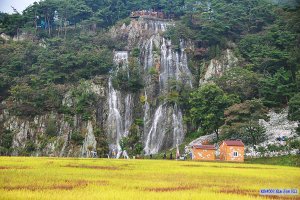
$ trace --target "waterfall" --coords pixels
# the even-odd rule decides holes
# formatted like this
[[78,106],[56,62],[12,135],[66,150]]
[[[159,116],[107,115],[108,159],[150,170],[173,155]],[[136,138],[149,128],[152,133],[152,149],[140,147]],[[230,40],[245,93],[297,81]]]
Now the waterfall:
[[108,97],[109,109],[109,113],[107,122],[108,126],[108,134],[111,138],[115,139],[115,143],[114,141],[113,144],[118,149],[120,149],[120,145],[119,142],[120,140],[123,135],[123,126],[122,119],[118,105],[120,104],[118,96],[116,91],[113,87],[112,85],[111,78],[109,78],[109,93]]
[[143,117],[144,125],[144,133],[147,133],[148,131],[150,120],[150,106],[148,100],[147,92],[145,90],[145,98],[144,109],[143,107],[144,111],[144,115]]
[[161,68],[159,78],[160,86],[160,90],[161,92],[165,91],[168,87],[168,82],[170,79],[174,79],[188,85],[192,88],[192,75],[188,67],[187,58],[183,41],[180,41],[180,51],[173,51],[171,47],[171,41],[164,38],[162,39],[161,52]]
[[120,151],[120,141],[122,137],[128,136],[129,132],[131,126],[133,121],[132,117],[133,101],[132,94],[126,94],[125,98],[122,98],[122,94],[113,87],[112,82],[112,75],[116,72],[121,68],[127,71],[129,77],[128,60],[128,51],[116,51],[114,55],[114,61],[117,67],[112,73],[111,77],[109,79],[108,96],[109,112],[107,122],[107,128],[108,136],[112,139],[111,150],[116,148]]
[[159,145],[162,141],[162,133],[163,131],[159,128],[158,128],[161,123],[163,120],[165,112],[165,106],[163,109],[163,105],[160,105],[157,109],[154,115],[153,123],[147,137],[144,150],[146,154],[150,154],[157,153],[157,152],[159,149],[160,145]]
[[130,128],[132,124],[132,113],[133,105],[132,96],[131,94],[127,94],[125,98],[125,118],[124,116],[125,125],[124,136],[128,136]]
[[[147,100],[144,105],[144,143],[145,147],[144,150],[146,154],[154,154],[163,148],[171,147],[175,147],[177,142],[181,143],[184,137],[183,118],[181,109],[176,105],[171,105],[163,101],[159,103],[158,107],[156,108],[153,116],[151,116],[149,111],[151,109]],[[153,44],[155,39],[159,38],[160,48],[159,87],[159,95],[164,95],[168,93],[168,84],[169,80],[173,79],[186,85],[192,88],[192,75],[188,67],[187,56],[185,50],[185,43],[182,39],[178,50],[173,50],[172,47],[171,41],[155,34],[151,36],[148,40],[144,42],[143,48],[144,54],[144,67],[145,73],[147,73],[146,69],[153,65]],[[165,31],[165,24],[161,25],[157,21],[156,25],[160,31]],[[150,87],[145,86],[145,96],[147,99],[147,91]],[[154,33],[157,33],[156,28]]]
[[156,110],[153,118],[153,122],[146,138],[144,150],[146,154],[154,154],[158,152],[166,144],[170,144],[170,147],[176,147],[177,141],[180,143],[183,141],[184,137],[183,122],[182,113],[180,109],[176,105],[172,106],[165,104],[161,104]]
[[[175,104],[171,104],[157,97],[168,95],[169,91],[169,80],[175,80],[184,85],[192,86],[192,75],[188,67],[185,41],[181,40],[179,46],[176,50],[172,48],[171,40],[162,37],[161,33],[165,31],[172,23],[160,20],[154,20],[141,18],[137,21],[133,21],[128,27],[128,34],[129,48],[134,42],[138,40],[142,57],[139,58],[142,63],[141,69],[145,84],[144,91],[144,96],[143,115],[138,117],[143,117],[144,125],[143,129],[144,133],[143,138],[144,150],[146,154],[154,154],[158,152],[162,149],[170,148],[176,146],[177,142],[181,143],[184,137],[184,133],[182,112],[179,106]],[[110,77],[109,82],[108,100],[109,104],[108,127],[108,133],[116,147],[120,150],[120,139],[125,136],[128,136],[130,128],[133,122],[133,116],[139,116],[132,112],[134,105],[134,98],[133,94],[124,94],[113,88]],[[128,51],[114,51],[114,61],[117,66],[114,72],[121,70],[127,70],[129,77],[128,58]],[[158,80],[153,79],[153,74],[149,73],[149,69],[155,66],[158,74]]]
[[167,49],[166,42],[164,38],[163,37],[163,42],[161,46],[161,65],[159,79],[160,91],[164,89],[165,87],[166,89],[166,86],[168,78],[168,70],[167,65],[168,67]]
[[145,48],[145,54],[144,65],[144,69],[145,71],[150,68],[153,67],[153,42],[154,36],[153,36],[148,40],[146,41]]
[[173,120],[173,128],[174,126],[173,133],[173,145],[174,147],[177,143],[177,141],[181,143],[182,142],[184,138],[183,131],[183,124],[182,113],[180,109],[179,110],[176,103],[174,106],[173,116],[172,114]]
[[123,66],[121,67],[125,70],[129,69],[128,68],[128,52],[126,51],[116,51],[114,55],[114,62],[118,65],[119,65],[117,68],[118,71],[118,68],[119,66]]
[[172,23],[164,21],[157,20],[153,20],[141,19],[143,24],[144,24],[144,27],[143,28],[149,32],[152,32],[154,34],[159,34],[157,33],[162,32],[166,31],[167,27],[168,26]]
[[[133,103],[132,94],[127,94],[124,100],[124,102],[122,102],[121,93],[113,88],[113,86],[110,77],[109,82],[108,100],[109,106],[109,113],[107,121],[108,129],[108,134],[114,141],[112,145],[111,143],[112,149],[116,147],[119,151],[120,149],[120,145],[119,143],[121,138],[124,137],[128,136],[129,132],[131,126],[133,121],[132,116]],[[124,113],[124,117],[122,117],[122,105],[126,105],[124,107],[125,110]]]

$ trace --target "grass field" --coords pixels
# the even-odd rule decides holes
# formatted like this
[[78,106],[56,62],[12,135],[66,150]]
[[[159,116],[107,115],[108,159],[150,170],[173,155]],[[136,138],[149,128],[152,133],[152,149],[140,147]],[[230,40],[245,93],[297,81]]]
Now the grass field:
[[198,199],[225,199],[232,200],[255,199],[300,199],[300,196],[259,196],[259,189],[268,188],[296,188],[300,189],[300,168],[268,165],[233,163],[207,162],[175,161],[155,160],[125,160],[58,158],[9,157],[0,157],[0,199],[112,199]]
[[258,158],[246,159],[245,163],[260,164],[279,165],[286,166],[295,166],[300,167],[300,155],[285,155],[283,156],[263,158]]

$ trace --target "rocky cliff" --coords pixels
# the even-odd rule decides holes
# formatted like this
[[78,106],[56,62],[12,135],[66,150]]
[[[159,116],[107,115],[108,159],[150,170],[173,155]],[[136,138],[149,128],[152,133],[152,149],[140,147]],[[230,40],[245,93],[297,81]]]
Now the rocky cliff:
[[[97,149],[97,141],[94,130],[99,129],[105,133],[111,150],[120,150],[120,140],[128,135],[131,127],[136,119],[140,119],[144,122],[139,129],[145,154],[156,153],[162,149],[170,148],[183,141],[186,130],[183,120],[183,114],[181,108],[175,103],[168,103],[165,97],[169,92],[170,80],[189,88],[193,88],[193,77],[187,65],[187,58],[186,49],[192,45],[185,41],[180,41],[180,48],[175,49],[170,40],[164,38],[163,34],[167,27],[175,25],[170,21],[139,18],[141,19],[131,21],[129,25],[117,26],[111,29],[111,35],[127,41],[127,46],[121,51],[114,51],[114,60],[115,66],[108,77],[98,77],[84,83],[85,87],[83,92],[95,96],[96,101],[93,105],[93,111],[88,118],[82,114],[69,115],[58,112],[53,112],[26,118],[12,114],[6,109],[1,111],[0,120],[3,129],[10,131],[13,135],[12,147],[14,156],[29,148],[33,148],[32,155],[75,156],[88,156],[90,151]],[[128,79],[134,79],[130,75],[130,62],[133,59],[137,60],[138,71],[143,81],[143,88],[137,91],[128,91],[115,88],[113,82],[119,70],[128,71]],[[65,109],[73,108],[78,100],[72,94],[72,90],[78,86],[72,85],[70,90],[65,93],[62,103]],[[138,49],[138,55],[133,56],[133,49]],[[10,102],[2,102],[4,108]],[[56,132],[55,136],[51,136],[51,132]],[[79,135],[83,137],[81,142]]]
[[[171,89],[180,87],[187,91],[196,86],[204,84],[213,78],[221,76],[228,69],[237,66],[238,60],[231,49],[224,50],[219,58],[215,58],[203,64],[200,80],[195,80],[196,74],[192,74],[188,65],[188,53],[193,49],[193,45],[190,41],[181,40],[175,45],[168,39],[163,36],[168,26],[175,26],[172,21],[157,19],[140,18],[131,20],[129,25],[125,24],[113,27],[109,32],[114,39],[125,41],[126,45],[123,49],[114,51],[114,61],[115,65],[109,75],[96,77],[92,80],[82,82],[78,85],[70,85],[64,95],[62,105],[65,110],[76,109],[76,105],[83,100],[73,95],[75,89],[89,98],[93,98],[92,108],[88,116],[83,112],[73,115],[56,111],[30,117],[19,116],[6,109],[0,110],[0,128],[8,131],[13,135],[12,140],[13,155],[22,155],[24,151],[29,149],[31,155],[42,156],[70,156],[83,157],[90,156],[90,152],[102,147],[100,133],[104,133],[109,146],[110,151],[117,151],[121,149],[121,140],[129,135],[132,128],[138,124],[138,134],[145,154],[155,154],[162,150],[172,148],[183,142],[188,127],[184,122],[183,117],[184,113],[180,105],[175,101],[168,100],[173,94]],[[142,87],[136,90],[122,89],[122,84],[115,84],[121,71],[127,80],[133,80],[138,78],[142,79]],[[3,109],[11,102],[7,101],[2,103]],[[133,70],[137,70],[137,74],[132,74]]]

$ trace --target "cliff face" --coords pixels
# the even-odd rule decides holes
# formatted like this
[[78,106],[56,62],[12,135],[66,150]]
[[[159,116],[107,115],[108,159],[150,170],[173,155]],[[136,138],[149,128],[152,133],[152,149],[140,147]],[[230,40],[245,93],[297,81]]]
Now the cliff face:
[[223,73],[227,70],[233,67],[236,67],[238,63],[238,60],[231,49],[227,49],[221,53],[223,54],[218,58],[211,59],[209,62],[204,64],[203,69],[199,83],[200,85],[209,82],[212,78],[216,78],[222,76]]
[[[110,87],[109,92],[109,102],[111,102],[109,113],[109,122],[112,126],[107,128],[109,135],[115,135],[115,139],[114,148],[119,148],[119,139],[128,134],[128,128],[134,119],[138,118],[142,118],[144,123],[142,130],[142,137],[145,154],[156,153],[160,150],[173,147],[178,143],[182,143],[185,132],[181,108],[175,103],[171,104],[162,98],[168,94],[170,86],[170,81],[175,81],[191,88],[193,77],[187,65],[187,60],[186,49],[190,46],[184,41],[180,41],[180,49],[174,50],[170,40],[163,37],[163,33],[167,27],[173,25],[171,22],[159,20],[141,18],[131,22],[128,26],[124,25],[116,29],[112,30],[112,34],[118,37],[126,38],[128,42],[127,49],[129,50],[136,46],[140,51],[140,55],[138,59],[140,61],[139,68],[140,73],[143,78],[144,88],[135,98],[142,98],[144,101],[132,100],[134,98],[131,93],[123,94],[115,89],[109,82]],[[128,59],[131,55],[131,51],[117,51],[115,54],[115,60],[118,64],[118,66],[124,69],[128,68]],[[131,113],[129,107],[140,107],[140,113]],[[122,105],[125,105],[125,110],[122,111]],[[137,105],[132,102],[140,102]]]
[[[53,112],[42,115],[34,116],[34,118],[27,118],[15,116],[9,113],[8,110],[4,110],[0,116],[0,122],[5,130],[10,130],[13,134],[12,149],[13,147],[13,155],[17,155],[30,146],[34,145],[33,154],[31,155],[44,156],[85,156],[89,154],[88,148],[96,149],[96,142],[94,134],[94,127],[101,127],[101,121],[105,115],[105,111],[107,107],[105,99],[106,93],[106,86],[101,84],[96,84],[92,81],[88,81],[84,84],[87,84],[86,93],[93,93],[97,98],[98,102],[94,110],[90,119],[84,120],[82,115],[77,115],[71,116],[64,114],[60,114],[57,112]],[[74,102],[76,99],[71,96],[71,91],[68,91],[64,96],[62,105],[69,108],[74,106]],[[76,133],[79,133],[83,136],[82,141],[80,146],[70,138]],[[49,134],[55,133],[55,137],[49,137]]]
[[[175,103],[170,103],[165,100],[165,96],[169,93],[170,81],[175,81],[191,89],[193,77],[187,65],[187,56],[185,50],[188,45],[185,41],[180,41],[180,48],[174,50],[170,40],[164,38],[163,33],[168,26],[173,26],[171,22],[166,21],[140,18],[132,21],[128,26],[124,25],[111,29],[112,36],[122,38],[128,42],[124,50],[114,52],[115,67],[108,77],[98,77],[85,83],[86,87],[84,92],[93,94],[96,98],[91,116],[87,118],[82,114],[70,115],[53,112],[29,118],[15,116],[7,110],[2,111],[0,118],[3,129],[11,131],[13,135],[12,149],[14,155],[22,154],[22,150],[33,147],[31,155],[78,156],[88,156],[91,149],[96,150],[98,146],[94,130],[99,129],[106,134],[110,149],[120,150],[120,140],[128,135],[131,127],[136,119],[140,119],[144,122],[139,129],[145,154],[156,153],[162,149],[170,148],[182,142],[186,131],[181,108]],[[139,49],[139,55],[135,58],[138,62],[138,70],[143,82],[143,88],[136,92],[125,91],[114,87],[113,80],[120,69],[127,72],[130,80],[130,67],[129,60],[133,58],[132,52],[133,48]],[[62,103],[65,108],[73,108],[78,100],[72,96],[72,89],[65,93]],[[74,140],[74,136],[79,135],[84,137],[83,141]],[[51,131],[57,133],[51,137]],[[2,102],[4,105],[9,102]],[[75,85],[70,87],[74,89]]]
[[[95,150],[100,147],[96,133],[100,129],[106,136],[110,150],[121,150],[120,142],[123,137],[127,137],[130,133],[130,129],[136,120],[142,120],[138,130],[145,154],[154,154],[161,150],[174,147],[183,141],[186,131],[186,126],[183,120],[183,112],[180,106],[175,102],[169,102],[166,97],[170,94],[172,86],[181,87],[188,90],[199,84],[195,82],[194,77],[189,69],[187,51],[193,49],[193,45],[187,41],[181,40],[178,45],[173,45],[171,41],[165,38],[163,34],[168,26],[174,26],[173,22],[164,20],[140,18],[132,20],[130,24],[118,26],[111,29],[111,35],[117,39],[121,39],[127,43],[126,47],[121,51],[114,51],[114,61],[115,65],[109,76],[97,77],[84,83],[85,88],[82,92],[95,96],[92,111],[88,118],[83,114],[68,115],[57,112],[52,112],[30,118],[23,118],[12,114],[7,110],[3,110],[0,116],[0,122],[5,130],[10,130],[13,135],[12,147],[14,156],[20,154],[23,150],[34,146],[31,155],[46,156],[89,156],[91,150]],[[200,84],[204,84],[213,77],[222,75],[224,71],[236,65],[237,59],[228,48],[219,59],[212,59],[205,68]],[[115,87],[114,80],[120,70],[128,74],[128,80],[133,79],[130,72],[132,69],[131,60],[136,60],[139,75],[143,82],[143,87],[137,91],[128,91]],[[72,90],[80,86],[71,86],[70,90],[65,93],[62,103],[65,108],[74,108],[78,100],[72,94]],[[134,55],[134,49],[138,49],[138,55]],[[56,132],[55,136],[51,136],[51,132]]]

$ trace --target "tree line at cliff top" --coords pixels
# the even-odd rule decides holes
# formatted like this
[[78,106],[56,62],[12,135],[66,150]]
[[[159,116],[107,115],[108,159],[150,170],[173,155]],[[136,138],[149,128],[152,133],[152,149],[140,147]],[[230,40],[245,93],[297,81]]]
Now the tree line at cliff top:
[[[40,27],[47,29],[49,36],[55,29],[59,32],[69,25],[76,25],[79,23],[87,27],[92,27],[105,28],[115,24],[116,22],[129,16],[132,11],[139,10],[149,10],[162,11],[167,16],[177,19],[185,15],[187,17],[193,17],[192,22],[196,24],[204,23],[201,21],[208,18],[212,21],[216,22],[218,26],[225,28],[229,32],[235,29],[239,32],[235,34],[239,34],[246,30],[250,30],[254,28],[260,29],[265,24],[272,20],[270,16],[272,9],[269,2],[245,0],[246,1],[228,0],[223,0],[219,1],[213,0],[204,0],[200,1],[194,0],[128,0],[105,0],[101,1],[95,0],[44,0],[35,3],[24,10],[22,14],[16,12],[11,15],[1,13],[0,18],[2,31],[11,36],[16,35],[21,28],[26,28],[28,32],[32,28]],[[220,21],[218,16],[222,16],[224,21]],[[211,29],[206,29],[206,31],[211,31]],[[197,15],[201,12],[201,16]]]
[[[167,15],[171,15],[175,17],[181,16],[187,8],[188,3],[183,0],[174,0],[170,1],[162,0],[131,0],[127,1],[119,0],[106,0],[102,1],[94,0],[43,0],[45,1],[36,2],[23,11],[23,14],[15,13],[11,15],[1,13],[1,19],[3,31],[11,36],[16,35],[21,28],[26,28],[30,29],[34,27],[41,27],[48,30],[48,34],[51,35],[54,30],[60,31],[65,28],[65,26],[72,25],[76,26],[79,22],[80,24],[89,27],[107,28],[107,27],[115,24],[116,22],[129,16],[132,11],[139,10],[151,10],[162,11]],[[189,4],[192,4],[192,0]]]
[[[113,0],[98,1],[94,0],[45,0],[28,7],[22,14],[16,13],[10,15],[0,13],[0,32],[14,37],[24,32],[31,36],[28,40],[16,42],[0,40],[0,101],[5,99],[14,100],[9,106],[15,115],[32,116],[53,110],[69,114],[82,113],[88,119],[92,104],[88,99],[95,99],[78,92],[73,92],[79,103],[74,110],[67,110],[61,106],[62,97],[69,84],[77,84],[83,79],[87,80],[99,75],[107,75],[113,66],[113,49],[122,50],[126,44],[122,38],[113,40],[107,29],[117,23],[128,23],[128,17],[133,10],[155,10],[162,11],[167,15],[173,17],[177,25],[168,29],[164,36],[170,38],[175,49],[180,39],[192,40],[195,45],[195,52],[188,52],[189,60],[189,66],[195,76],[195,84],[199,81],[205,70],[203,63],[213,58],[220,58],[224,49],[231,48],[239,59],[239,67],[229,70],[220,78],[215,79],[215,84],[210,84],[188,91],[182,88],[177,83],[166,97],[169,103],[178,103],[183,109],[190,128],[189,132],[197,135],[215,132],[219,134],[219,129],[222,125],[223,136],[243,138],[253,143],[257,143],[263,140],[262,130],[258,123],[258,118],[266,118],[266,107],[283,107],[290,104],[289,118],[293,120],[300,121],[300,98],[299,94],[300,82],[300,16],[299,7],[290,8],[274,6],[268,2],[259,0],[214,0],[208,1],[176,0],[133,0],[129,1]],[[121,86],[130,85],[136,93],[143,85],[138,73],[133,73],[135,82],[117,77],[116,83]]]

